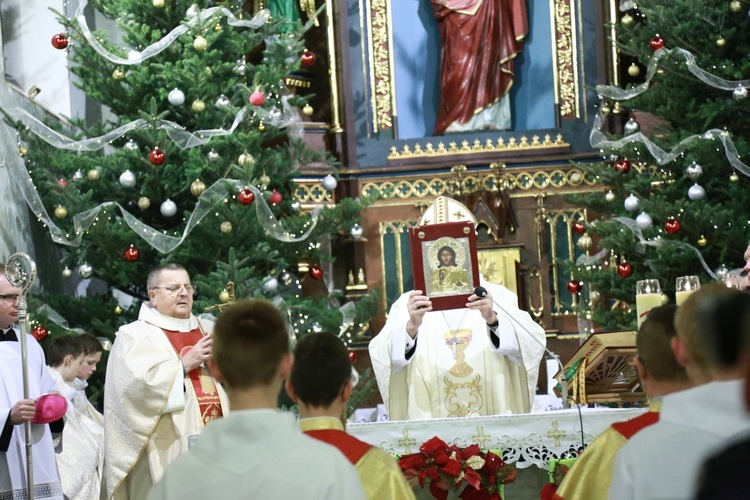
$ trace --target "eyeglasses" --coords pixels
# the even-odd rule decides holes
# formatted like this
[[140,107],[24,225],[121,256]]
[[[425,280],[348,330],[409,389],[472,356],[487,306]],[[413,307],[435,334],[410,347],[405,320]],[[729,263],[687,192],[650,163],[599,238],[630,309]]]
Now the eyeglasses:
[[180,290],[184,288],[187,293],[191,295],[195,293],[195,287],[190,284],[185,285],[173,285],[166,287],[152,287],[152,289],[162,289],[166,291],[169,295],[175,295],[179,294]]
[[0,301],[6,302],[7,303],[11,303],[15,302],[18,298],[20,294],[6,294],[4,295],[0,295]]

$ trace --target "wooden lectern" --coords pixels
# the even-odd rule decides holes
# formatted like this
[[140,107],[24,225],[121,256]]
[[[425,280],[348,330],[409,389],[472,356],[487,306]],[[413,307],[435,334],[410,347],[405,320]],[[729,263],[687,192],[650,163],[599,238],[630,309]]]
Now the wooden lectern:
[[[580,404],[595,403],[619,403],[643,401],[648,397],[642,390],[634,363],[636,353],[636,331],[614,331],[593,334],[583,343],[564,367],[568,380],[572,399]],[[558,373],[556,377],[559,382],[562,373]]]

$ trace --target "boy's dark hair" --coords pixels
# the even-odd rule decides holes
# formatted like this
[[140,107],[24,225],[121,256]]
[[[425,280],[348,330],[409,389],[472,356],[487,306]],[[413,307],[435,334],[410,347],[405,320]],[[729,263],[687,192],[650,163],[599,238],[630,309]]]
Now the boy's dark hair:
[[678,309],[677,305],[663,305],[650,310],[645,320],[638,330],[636,339],[637,353],[639,358],[648,372],[655,380],[663,382],[675,382],[686,381],[688,377],[685,368],[680,365],[675,357],[671,347],[671,339],[677,335],[674,325],[675,314]]
[[80,346],[85,356],[93,355],[104,351],[103,347],[100,341],[94,336],[88,333],[83,333],[74,338],[76,339]]
[[257,299],[245,299],[235,303],[220,314],[214,328],[213,335],[212,355],[224,379],[225,384],[230,388],[243,389],[272,383],[283,357],[289,353],[289,339],[287,323],[279,310],[270,302]]
[[56,367],[62,365],[65,359],[68,355],[72,355],[73,358],[76,358],[83,354],[82,346],[77,342],[75,336],[67,334],[60,334],[52,338],[47,348],[47,354],[46,358],[49,366]]
[[298,343],[294,351],[295,359],[290,378],[296,396],[305,404],[315,407],[329,407],[339,395],[346,382],[352,377],[352,367],[347,347],[337,336],[329,333],[312,333],[302,338]]

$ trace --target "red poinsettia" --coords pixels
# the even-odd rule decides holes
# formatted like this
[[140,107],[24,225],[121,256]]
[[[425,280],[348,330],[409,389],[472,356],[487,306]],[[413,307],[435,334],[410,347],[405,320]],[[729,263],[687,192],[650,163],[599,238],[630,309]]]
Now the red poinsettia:
[[446,500],[449,491],[457,491],[467,483],[459,497],[465,500],[501,499],[502,485],[513,481],[516,476],[515,467],[507,464],[497,455],[491,452],[483,452],[476,443],[464,448],[453,445],[449,446],[437,437],[433,437],[420,447],[420,452],[402,456],[398,462],[407,479],[413,483],[418,481],[422,488],[429,478],[429,490],[435,499]]

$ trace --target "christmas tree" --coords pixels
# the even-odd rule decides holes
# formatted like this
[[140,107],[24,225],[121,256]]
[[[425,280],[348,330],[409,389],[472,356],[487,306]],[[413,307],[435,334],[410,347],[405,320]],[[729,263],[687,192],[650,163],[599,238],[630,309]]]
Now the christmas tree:
[[597,87],[603,102],[591,135],[592,146],[600,149],[604,161],[585,166],[586,175],[606,186],[604,191],[573,197],[573,201],[587,209],[589,221],[576,221],[573,230],[579,235],[578,246],[588,254],[579,258],[567,288],[578,295],[579,312],[606,328],[631,328],[636,326],[635,290],[637,280],[657,279],[665,300],[674,300],[676,278],[696,274],[702,282],[725,278],[730,269],[741,267],[750,231],[748,190],[750,169],[744,162],[750,147],[750,110],[747,95],[750,84],[750,22],[746,0],[672,1],[646,0],[637,2],[621,1],[616,41],[626,75],[614,85]]
[[[49,124],[17,108],[2,110],[19,132],[18,151],[29,177],[18,181],[33,211],[60,250],[64,277],[98,278],[109,286],[105,294],[81,298],[47,296],[43,298],[61,318],[38,314],[37,321],[55,335],[55,323],[112,339],[118,325],[133,320],[147,295],[145,285],[148,272],[159,264],[173,261],[186,267],[196,287],[195,312],[216,311],[235,298],[262,297],[277,303],[288,315],[295,335],[328,330],[350,343],[366,327],[378,301],[373,295],[350,304],[334,289],[331,249],[338,239],[362,237],[356,222],[367,200],[332,198],[338,182],[331,154],[310,149],[303,140],[300,110],[311,96],[297,96],[283,85],[286,77],[316,57],[304,49],[306,32],[316,19],[272,15],[268,9],[246,11],[245,1],[171,0],[95,0],[89,4],[118,25],[121,42],[111,34],[90,31],[84,15],[86,0],[70,18],[59,13],[60,29],[51,42],[69,62],[79,88],[106,107],[103,120],[93,124],[76,119],[64,126]],[[300,187],[295,178],[310,170],[318,172],[318,182],[305,186],[309,198],[323,201],[304,207],[297,197]]]

